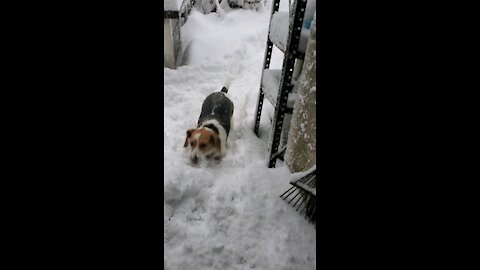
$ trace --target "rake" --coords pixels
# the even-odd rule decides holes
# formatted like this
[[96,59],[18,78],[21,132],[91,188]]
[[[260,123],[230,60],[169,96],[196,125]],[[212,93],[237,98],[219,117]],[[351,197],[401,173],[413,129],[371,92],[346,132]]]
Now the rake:
[[298,176],[293,175],[294,179],[289,182],[293,186],[280,196],[280,197],[294,207],[299,214],[305,213],[305,219],[316,224],[316,165],[314,167],[305,172],[296,174]]

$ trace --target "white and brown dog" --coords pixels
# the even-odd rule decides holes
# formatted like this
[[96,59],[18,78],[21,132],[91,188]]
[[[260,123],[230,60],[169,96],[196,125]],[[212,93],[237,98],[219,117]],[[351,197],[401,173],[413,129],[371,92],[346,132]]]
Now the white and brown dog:
[[187,132],[184,147],[189,147],[191,162],[195,164],[200,160],[213,158],[219,160],[226,154],[226,144],[229,132],[232,125],[232,117],[234,109],[233,103],[227,95],[228,89],[224,86],[221,91],[210,94],[203,103],[201,113],[198,121],[197,128],[188,129]]

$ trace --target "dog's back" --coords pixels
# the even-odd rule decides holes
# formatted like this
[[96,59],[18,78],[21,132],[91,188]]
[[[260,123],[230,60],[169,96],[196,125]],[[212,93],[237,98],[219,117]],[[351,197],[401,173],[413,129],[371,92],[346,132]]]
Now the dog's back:
[[230,130],[230,122],[233,114],[234,106],[231,100],[225,95],[228,91],[227,87],[223,87],[221,91],[210,94],[204,101],[202,106],[202,110],[198,122],[198,127],[203,123],[209,120],[215,119],[224,127],[227,134],[227,137]]

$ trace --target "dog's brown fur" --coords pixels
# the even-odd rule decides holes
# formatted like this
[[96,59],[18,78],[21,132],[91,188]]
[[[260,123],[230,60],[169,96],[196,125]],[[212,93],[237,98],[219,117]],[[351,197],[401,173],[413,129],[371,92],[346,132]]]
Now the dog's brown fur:
[[197,154],[202,157],[213,157],[218,158],[220,154],[220,144],[221,142],[218,134],[209,129],[205,128],[198,128],[196,129],[191,129],[187,130],[187,135],[185,140],[184,147],[190,146],[192,151],[196,151]]

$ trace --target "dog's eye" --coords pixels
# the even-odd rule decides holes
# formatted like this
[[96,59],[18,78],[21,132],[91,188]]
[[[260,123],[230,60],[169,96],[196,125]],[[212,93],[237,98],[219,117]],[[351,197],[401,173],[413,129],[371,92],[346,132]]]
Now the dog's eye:
[[193,142],[190,143],[191,147],[195,147],[195,143]]
[[200,148],[204,148],[206,145],[207,144],[202,144],[204,143],[200,144]]

